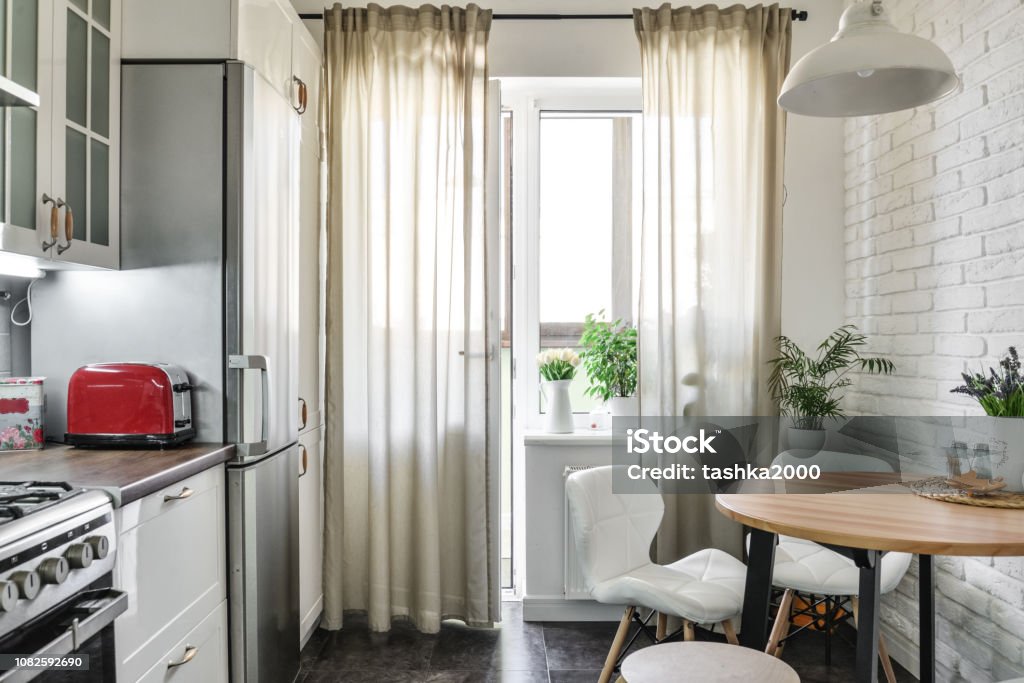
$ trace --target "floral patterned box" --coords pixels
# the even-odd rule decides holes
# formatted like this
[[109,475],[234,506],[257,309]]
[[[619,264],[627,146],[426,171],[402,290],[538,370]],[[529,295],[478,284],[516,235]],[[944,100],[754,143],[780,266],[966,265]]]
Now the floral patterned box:
[[44,378],[38,377],[12,377],[0,379],[0,451],[9,450],[28,450],[41,449],[45,446],[43,419],[45,403]]

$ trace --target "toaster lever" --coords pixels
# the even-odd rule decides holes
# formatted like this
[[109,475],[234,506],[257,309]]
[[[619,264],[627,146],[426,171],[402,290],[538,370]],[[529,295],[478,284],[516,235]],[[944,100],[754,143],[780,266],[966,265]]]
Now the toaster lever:
[[185,382],[187,383],[180,383],[172,385],[172,391],[175,393],[183,393],[187,391],[191,391],[193,388],[192,384]]
[[175,420],[174,425],[177,428],[186,427],[191,424],[191,419],[187,418],[185,419]]

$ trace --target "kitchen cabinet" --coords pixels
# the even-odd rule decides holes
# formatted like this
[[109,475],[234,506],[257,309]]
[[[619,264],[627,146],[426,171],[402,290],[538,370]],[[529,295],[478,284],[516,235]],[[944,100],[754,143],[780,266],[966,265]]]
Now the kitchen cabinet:
[[314,430],[322,425],[323,405],[322,389],[324,332],[323,327],[324,275],[323,271],[324,217],[322,158],[319,119],[319,96],[321,64],[321,52],[303,25],[297,24],[293,33],[291,63],[294,68],[294,81],[297,87],[294,106],[296,111],[293,120],[293,151],[298,156],[292,165],[295,197],[293,222],[298,232],[299,249],[299,374],[300,428],[302,432]]
[[[189,671],[206,671],[219,666],[227,667],[227,631],[222,627],[202,626],[211,614],[223,608],[226,599],[225,474],[223,467],[214,467],[117,509],[115,517],[119,538],[114,574],[115,587],[129,594],[129,608],[115,623],[115,641],[117,656],[117,677],[119,681],[184,680],[227,680],[220,677],[192,677]],[[199,646],[199,641],[191,638],[202,634],[202,666],[165,668],[167,661],[184,658],[186,645]]]
[[322,427],[300,436],[299,444],[302,466],[299,482],[299,585],[300,645],[305,643],[318,625],[323,606],[322,573],[323,538],[323,452]]
[[3,250],[34,257],[45,268],[88,266],[117,269],[119,262],[119,99],[121,0],[11,0],[3,37],[10,46],[10,58],[6,61],[2,75],[40,95],[39,107],[11,107],[0,110],[0,124],[3,128],[2,198],[0,202]]
[[156,664],[139,679],[139,683],[206,683],[228,680],[229,656],[227,646],[227,602],[223,601],[198,625],[164,654]]

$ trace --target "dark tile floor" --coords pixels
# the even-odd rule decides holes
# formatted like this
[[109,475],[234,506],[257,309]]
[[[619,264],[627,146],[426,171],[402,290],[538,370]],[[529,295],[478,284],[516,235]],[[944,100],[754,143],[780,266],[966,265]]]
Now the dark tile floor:
[[[346,615],[346,628],[338,632],[317,631],[302,652],[298,683],[595,683],[617,625],[609,622],[571,622],[523,623],[520,603],[505,602],[500,629],[471,629],[458,622],[444,622],[440,634],[422,635],[406,624],[396,622],[390,633],[369,633],[364,617]],[[796,669],[804,683],[845,683],[853,679],[853,630],[834,638],[832,667],[825,667],[823,636],[815,633],[801,634],[786,645],[783,658]],[[916,679],[896,664],[898,682],[909,683]],[[698,630],[698,639],[722,639],[716,635]]]

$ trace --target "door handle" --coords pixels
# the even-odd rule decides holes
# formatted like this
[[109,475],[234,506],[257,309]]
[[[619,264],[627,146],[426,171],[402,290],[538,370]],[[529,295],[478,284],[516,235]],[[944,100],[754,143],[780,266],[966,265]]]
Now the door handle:
[[64,228],[66,245],[57,245],[57,251],[58,255],[62,254],[71,248],[74,232],[74,222],[73,211],[69,204],[65,203],[64,205],[65,217],[65,223]]
[[242,443],[235,445],[243,456],[261,455],[267,452],[269,444],[270,394],[269,369],[269,359],[263,355],[233,355],[228,356],[228,368],[237,370],[258,369],[261,373],[261,391],[262,413],[260,440],[256,442]]
[[293,109],[299,114],[301,115],[305,113],[307,109],[308,99],[308,88],[305,82],[297,76],[293,76],[293,82],[298,85],[298,105],[293,105]]
[[199,649],[198,647],[190,645],[186,645],[184,656],[179,661],[171,661],[167,663],[167,668],[172,669],[186,664],[193,660],[197,654]]
[[299,400],[300,404],[300,421],[301,423],[300,430],[306,429],[308,422],[308,406],[306,400],[300,396]]
[[305,445],[300,444],[301,454],[301,459],[302,469],[298,477],[301,478],[307,474],[308,470],[308,451]]
[[44,240],[41,245],[43,252],[49,251],[53,246],[58,245],[59,219],[59,209],[66,204],[62,199],[50,197],[47,193],[42,194],[42,205],[51,204],[50,217],[50,241]]
[[187,487],[183,487],[180,493],[176,495],[164,495],[164,503],[168,502],[189,499],[195,492],[191,488]]

